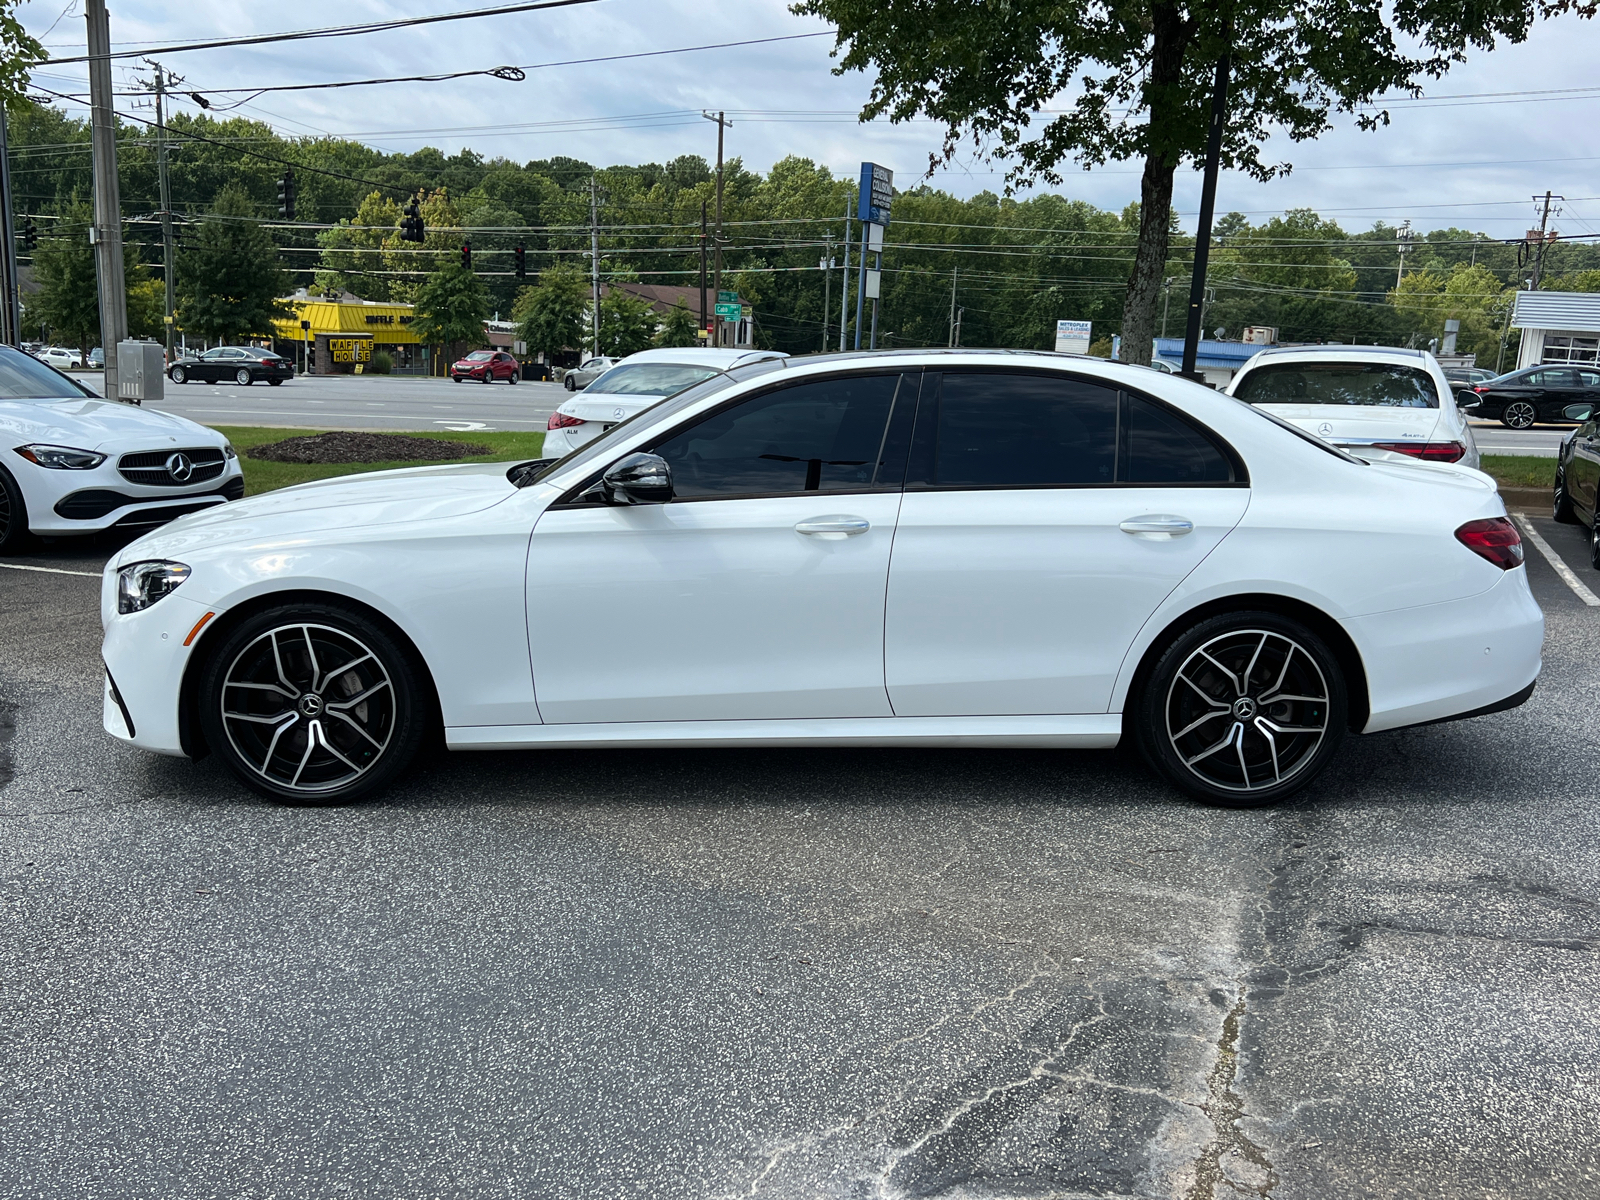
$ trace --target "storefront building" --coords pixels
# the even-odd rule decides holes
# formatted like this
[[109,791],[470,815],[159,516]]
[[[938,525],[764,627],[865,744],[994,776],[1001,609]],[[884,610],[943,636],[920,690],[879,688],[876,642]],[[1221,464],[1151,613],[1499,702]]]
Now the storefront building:
[[1520,290],[1517,294],[1510,324],[1522,332],[1516,369],[1550,363],[1577,363],[1593,365],[1600,361],[1600,293],[1572,293]]
[[286,299],[295,315],[275,324],[274,350],[295,360],[298,369],[316,374],[348,374],[367,369],[374,353],[388,354],[393,374],[431,375],[438,349],[423,343],[410,330],[414,314],[412,305],[366,301],[347,294],[336,297],[311,297],[302,291]]

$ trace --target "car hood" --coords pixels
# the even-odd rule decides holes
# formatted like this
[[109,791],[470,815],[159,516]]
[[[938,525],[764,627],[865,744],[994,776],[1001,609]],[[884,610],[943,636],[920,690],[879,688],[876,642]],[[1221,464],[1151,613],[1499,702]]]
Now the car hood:
[[1440,420],[1441,409],[1305,404],[1261,404],[1255,406],[1329,442],[1366,439],[1432,441]]
[[226,440],[217,432],[185,418],[157,410],[84,396],[57,400],[0,400],[0,428],[27,441],[63,444],[85,449],[121,452],[177,446],[222,446]]
[[433,466],[368,473],[312,482],[217,506],[178,519],[129,545],[118,557],[119,564],[157,557],[177,557],[194,550],[235,543],[270,544],[287,538],[316,540],[328,532],[462,516],[492,507],[517,493],[507,478],[510,462]]
[[584,393],[560,406],[560,412],[588,421],[617,422],[655,405],[665,399],[665,395],[646,395],[592,394]]

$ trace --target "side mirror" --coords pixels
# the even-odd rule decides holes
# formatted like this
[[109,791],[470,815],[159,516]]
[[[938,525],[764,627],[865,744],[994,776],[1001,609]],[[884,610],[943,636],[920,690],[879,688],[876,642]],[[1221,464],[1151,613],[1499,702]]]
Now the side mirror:
[[1457,407],[1459,411],[1469,412],[1480,408],[1482,404],[1482,398],[1473,392],[1463,392],[1457,395]]
[[1568,421],[1585,422],[1589,420],[1594,411],[1594,405],[1587,403],[1566,406],[1563,410],[1563,415]]
[[673,492],[670,465],[658,455],[640,452],[627,455],[608,469],[601,480],[606,503],[621,505],[661,504],[673,499]]

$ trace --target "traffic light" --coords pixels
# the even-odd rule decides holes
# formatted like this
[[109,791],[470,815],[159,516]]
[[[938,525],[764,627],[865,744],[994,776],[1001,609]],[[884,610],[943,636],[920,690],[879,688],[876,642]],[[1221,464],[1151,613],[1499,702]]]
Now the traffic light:
[[36,224],[30,215],[23,224],[21,240],[24,249],[31,252],[37,247],[38,235]]
[[469,240],[461,245],[461,261],[464,268],[470,271],[472,267],[471,256],[472,252]]
[[518,279],[522,279],[526,278],[526,252],[523,246],[519,245],[514,248],[514,254],[515,274]]
[[425,225],[417,202],[414,198],[406,208],[400,224],[400,240],[422,244],[425,239]]
[[280,219],[295,220],[296,190],[295,178],[292,169],[286,169],[278,184],[278,202]]

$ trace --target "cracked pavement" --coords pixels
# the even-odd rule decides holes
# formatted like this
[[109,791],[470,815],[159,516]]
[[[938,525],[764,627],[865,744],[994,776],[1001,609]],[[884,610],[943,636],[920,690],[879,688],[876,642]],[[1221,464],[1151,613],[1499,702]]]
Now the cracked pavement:
[[[448,756],[419,770],[388,800],[347,810],[280,809],[243,792],[214,764],[146,757],[101,734],[95,578],[0,569],[0,1129],[0,1193],[8,1197],[633,1197],[896,1198],[1571,1197],[1600,1194],[1594,1097],[1600,1090],[1600,857],[1596,851],[1598,610],[1585,608],[1537,557],[1529,575],[1549,619],[1545,675],[1528,706],[1484,719],[1350,740],[1326,779],[1290,805],[1261,813],[1191,807],[1120,754],[901,750],[566,752]],[[111,547],[64,545],[13,562],[95,572]],[[1538,520],[1541,533],[1583,573],[1582,534]]]

